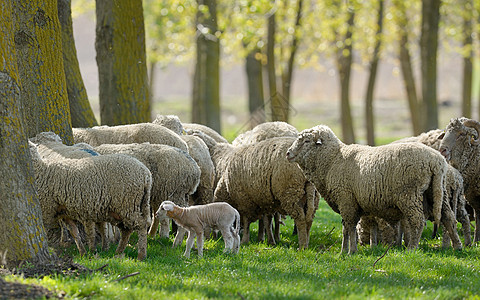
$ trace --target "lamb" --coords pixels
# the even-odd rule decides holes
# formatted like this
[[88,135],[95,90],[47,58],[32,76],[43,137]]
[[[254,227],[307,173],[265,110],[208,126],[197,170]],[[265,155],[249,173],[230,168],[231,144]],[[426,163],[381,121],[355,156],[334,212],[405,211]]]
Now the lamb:
[[242,238],[242,243],[249,243],[249,227],[251,222],[258,220],[261,216],[278,212],[284,215],[289,215],[294,219],[298,229],[299,249],[308,248],[309,234],[315,212],[318,207],[318,198],[315,198],[316,192],[312,184],[306,180],[300,169],[287,161],[284,154],[296,138],[290,137],[278,137],[259,142],[255,144],[236,147],[227,143],[217,143],[207,136],[197,132],[195,134],[203,138],[209,148],[212,159],[216,168],[217,184],[214,195],[214,202],[227,202],[237,209],[240,214],[244,231]]
[[[188,153],[177,148],[165,145],[143,143],[141,144],[134,143],[132,144],[106,144],[95,147],[95,150],[102,155],[118,153],[129,155],[137,159],[141,162],[151,171],[153,181],[152,185],[150,206],[153,217],[153,221],[148,234],[153,237],[157,233],[159,222],[161,225],[160,235],[168,238],[169,232],[168,220],[165,215],[161,215],[160,218],[155,217],[155,213],[162,202],[168,200],[172,201],[178,205],[187,206],[188,197],[193,194],[196,190],[200,180],[201,172],[197,164]],[[183,239],[183,235],[177,237]]]
[[[152,180],[150,171],[141,163],[137,159],[121,154],[93,156],[80,159],[65,159],[57,160],[40,158],[36,145],[30,142],[29,145],[35,172],[35,180],[39,201],[41,205],[44,223],[46,228],[57,223],[57,219],[63,219],[69,226],[81,255],[85,254],[85,249],[79,237],[77,228],[74,221],[78,221],[87,224],[109,222],[120,228],[121,238],[116,251],[117,255],[123,253],[132,232],[136,230],[138,234],[138,253],[137,257],[140,261],[146,257],[147,249],[147,230],[151,223],[150,208],[150,195]],[[94,245],[95,227],[86,228],[89,246]]]
[[254,127],[254,128],[239,135],[232,141],[232,145],[236,146],[243,145],[252,144],[268,139],[275,137],[284,137],[288,136],[293,137],[297,137],[298,131],[295,127],[285,122],[275,121],[277,122],[268,122],[262,123]]
[[[439,223],[441,218],[444,186],[443,182],[447,167],[445,159],[436,151],[429,147],[419,143],[402,143],[373,147],[361,145],[346,145],[339,140],[328,126],[319,125],[301,132],[296,140],[286,153],[288,160],[297,163],[303,171],[307,179],[311,181],[333,210],[342,216],[343,231],[342,252],[354,253],[357,251],[356,226],[362,215],[370,215],[380,217],[392,224],[404,219],[410,233],[408,248],[413,249],[418,247],[424,224],[423,203],[423,194],[430,188],[433,194],[433,213],[435,222]],[[453,241],[456,249],[462,248],[453,223],[447,229],[451,236],[456,237]],[[450,218],[455,219],[450,209]]]
[[217,229],[221,231],[225,244],[225,251],[233,251],[235,254],[239,252],[240,244],[239,229],[240,231],[240,216],[237,210],[227,203],[223,202],[210,203],[205,205],[199,205],[183,208],[170,201],[164,201],[160,206],[156,214],[159,215],[162,211],[166,211],[167,216],[171,218],[180,226],[188,231],[188,236],[186,244],[186,249],[184,255],[189,259],[191,249],[193,246],[195,235],[197,238],[198,257],[203,257],[203,235],[204,231],[207,227]]
[[177,135],[172,131],[162,126],[150,123],[140,123],[135,124],[112,126],[97,126],[90,128],[73,128],[74,141],[77,143],[83,142],[95,147],[104,144],[118,144],[141,143],[148,142],[152,144],[163,144],[172,146],[188,152],[188,148],[185,142]]
[[439,149],[440,153],[444,156],[449,163],[461,173],[464,181],[464,190],[466,201],[473,209],[475,213],[475,222],[474,243],[480,241],[480,185],[478,179],[480,175],[480,123],[475,120],[462,117],[451,119],[444,133],[439,136],[441,143]]

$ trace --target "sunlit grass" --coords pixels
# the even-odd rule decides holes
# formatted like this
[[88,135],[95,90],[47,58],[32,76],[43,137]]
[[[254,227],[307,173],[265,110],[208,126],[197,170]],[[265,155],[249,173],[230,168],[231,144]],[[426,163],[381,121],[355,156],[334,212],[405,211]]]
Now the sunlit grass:
[[[441,239],[429,239],[431,232],[431,224],[426,228],[419,249],[414,251],[394,248],[388,249],[384,246],[373,247],[359,246],[359,252],[354,255],[341,255],[341,218],[322,201],[313,223],[309,249],[299,252],[297,236],[292,235],[293,223],[289,217],[285,221],[286,225],[281,228],[281,240],[276,247],[257,242],[257,225],[252,226],[252,243],[242,247],[238,255],[223,253],[224,245],[222,239],[205,242],[204,258],[199,258],[194,250],[190,259],[183,257],[185,242],[178,248],[172,249],[173,235],[168,239],[148,239],[148,258],[141,262],[136,260],[136,249],[131,246],[127,247],[125,258],[114,258],[114,247],[109,251],[97,255],[89,254],[85,257],[79,257],[75,248],[69,248],[69,252],[74,253],[76,262],[94,270],[107,265],[103,270],[75,277],[55,276],[20,281],[39,284],[56,291],[65,291],[69,298],[110,299],[240,299],[269,299],[273,298],[292,299],[323,299],[340,298],[361,299],[368,298],[375,299],[396,298],[444,299],[477,298],[480,293],[480,265],[478,248],[468,248],[461,251],[440,249]],[[19,276],[9,276],[7,280],[18,280]],[[136,272],[140,273],[134,276],[122,278]]]

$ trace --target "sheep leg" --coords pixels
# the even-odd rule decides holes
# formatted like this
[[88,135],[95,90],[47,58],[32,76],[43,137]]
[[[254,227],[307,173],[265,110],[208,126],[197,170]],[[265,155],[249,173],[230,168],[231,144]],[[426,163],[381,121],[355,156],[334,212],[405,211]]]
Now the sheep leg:
[[274,225],[275,223],[274,232],[274,240],[276,241],[280,241],[280,229],[281,215],[279,213],[275,213],[274,216]]
[[265,218],[269,218],[268,217],[267,215],[263,215],[258,221],[258,242],[263,242],[265,239]]
[[[152,223],[149,230],[148,234],[151,238],[155,237],[156,233],[158,229],[159,223],[159,219],[154,215],[152,219]],[[167,236],[168,238],[168,235]]]
[[173,248],[181,244],[184,238],[185,234],[187,231],[187,230],[180,226],[179,227],[176,234],[173,245],[172,246]]
[[344,220],[342,220],[342,244],[341,253],[348,253],[349,251],[349,232],[347,227],[345,224]]
[[95,228],[95,222],[92,222],[88,221],[90,222],[85,222],[83,223],[85,230],[87,238],[87,244],[88,246],[90,251],[94,252],[96,251],[95,242],[96,231]]
[[248,218],[241,216],[242,221],[243,225],[243,235],[241,240],[241,244],[245,244],[249,243],[250,235],[249,229],[250,225],[250,220],[248,220]]
[[167,218],[160,220],[160,237],[163,238],[168,238],[169,236],[170,229],[169,222],[170,224],[170,220]]
[[[455,216],[448,203],[444,203],[442,206],[442,213],[441,222],[444,227],[448,233],[449,236],[452,242],[453,246],[454,249],[459,250],[462,248],[462,245],[458,235],[458,233],[456,229],[456,221]],[[451,243],[447,240],[449,239],[445,240],[446,235],[444,231],[444,239],[446,243],[450,244]],[[447,244],[443,244],[444,247]]]
[[137,246],[138,250],[137,257],[138,260],[143,260],[146,258],[147,252],[147,238],[148,230],[147,225],[145,228],[137,231],[138,235],[138,239]]
[[100,234],[102,242],[101,247],[102,251],[104,251],[108,250],[108,239],[109,241],[108,235],[110,234],[107,228],[107,223],[105,222],[100,222],[95,224]]
[[424,215],[422,211],[416,208],[411,208],[408,213],[403,214],[407,216],[408,228],[409,235],[407,249],[412,250],[417,248],[420,242],[421,236],[424,226]]
[[457,210],[457,218],[462,225],[463,235],[464,233],[464,240],[465,246],[471,246],[471,241],[470,220],[467,212],[465,208],[466,207],[462,207]]
[[204,243],[203,228],[201,229],[196,231],[196,235],[197,237],[196,242],[197,246],[198,254],[199,257],[203,257],[203,247]]
[[77,247],[81,256],[85,255],[86,251],[80,237],[79,231],[77,226],[73,220],[71,219],[65,219],[66,224],[68,225],[67,227],[70,233],[73,237]]
[[480,242],[480,210],[474,209],[475,223],[474,241],[474,243],[477,243],[479,240]]
[[263,218],[263,222],[265,226],[265,230],[267,234],[267,241],[269,245],[276,245],[275,239],[273,235],[272,228],[272,215],[265,215]]
[[[188,258],[190,257],[190,252],[192,247],[193,247],[195,236],[195,234],[193,230],[189,231],[188,232],[188,236],[186,244],[186,249],[184,253],[184,256]],[[179,228],[181,228],[180,226]]]
[[119,226],[121,233],[121,237],[118,245],[116,251],[116,255],[119,255],[123,253],[126,247],[129,240],[131,234],[133,230],[120,227]]
[[223,240],[224,238],[225,247],[224,252],[227,252],[232,250],[234,246],[234,238],[231,232],[230,228],[222,228],[220,230],[222,234]]
[[378,243],[378,224],[376,220],[374,220],[374,221],[371,228],[370,229],[370,246],[373,247],[377,245]]
[[235,228],[234,227],[230,227],[230,230],[229,228],[232,237],[233,245],[232,247],[233,251],[235,254],[239,252],[240,244],[240,237],[235,230]]

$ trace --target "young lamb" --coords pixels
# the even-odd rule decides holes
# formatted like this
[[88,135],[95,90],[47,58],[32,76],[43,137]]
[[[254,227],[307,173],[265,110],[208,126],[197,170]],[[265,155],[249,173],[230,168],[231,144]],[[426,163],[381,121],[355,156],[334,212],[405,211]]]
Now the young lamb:
[[204,231],[207,227],[220,230],[225,243],[225,251],[233,251],[233,253],[238,253],[240,245],[240,239],[239,235],[240,225],[240,216],[237,210],[227,203],[223,202],[210,203],[205,205],[199,205],[187,207],[180,207],[170,201],[164,201],[160,206],[156,214],[159,215],[162,211],[166,211],[167,216],[171,218],[180,226],[188,231],[188,236],[186,244],[186,249],[184,254],[188,259],[196,235],[197,241],[198,256],[203,257],[203,249]]
[[464,190],[466,201],[475,210],[475,224],[474,243],[480,241],[480,182],[478,179],[480,176],[480,123],[474,119],[460,118],[451,119],[444,133],[439,136],[441,142],[439,150],[449,163],[461,173],[464,181]]
[[[108,222],[120,228],[121,238],[116,253],[122,254],[134,229],[138,232],[138,260],[146,258],[147,244],[147,230],[151,223],[150,208],[150,194],[152,179],[150,171],[140,162],[134,158],[120,154],[93,156],[80,159],[42,159],[37,151],[36,144],[29,143],[35,174],[35,182],[44,222],[46,228],[56,224],[59,218],[67,223],[81,255],[85,253],[85,249],[80,239],[76,225],[74,221],[78,221],[84,224],[91,224]],[[94,245],[95,227],[86,228],[89,246]]]
[[[346,145],[337,138],[330,128],[324,125],[318,126],[302,131],[297,139],[286,153],[288,160],[297,163],[303,171],[307,179],[313,182],[320,193],[333,210],[342,216],[343,231],[342,252],[355,253],[357,249],[356,226],[361,216],[366,215],[378,216],[393,224],[402,219],[406,221],[410,234],[408,248],[413,249],[418,247],[424,224],[423,203],[423,193],[430,188],[433,194],[433,213],[436,224],[440,222],[441,217],[444,187],[443,183],[447,167],[445,159],[436,151],[429,147],[419,143],[409,143],[393,144],[375,147],[359,145]],[[456,231],[451,223],[447,229],[453,237]],[[455,248],[461,248],[461,242],[457,239]],[[454,219],[453,214],[450,209],[451,219]]]

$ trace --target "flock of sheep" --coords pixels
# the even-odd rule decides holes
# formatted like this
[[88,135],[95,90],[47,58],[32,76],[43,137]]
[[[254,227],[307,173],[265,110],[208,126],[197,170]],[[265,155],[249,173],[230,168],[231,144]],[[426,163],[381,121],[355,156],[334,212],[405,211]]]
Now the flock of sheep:
[[[321,197],[342,217],[343,233],[342,252],[355,253],[358,241],[374,245],[379,242],[406,246],[409,250],[418,247],[426,219],[444,228],[443,245],[461,249],[462,245],[456,229],[457,220],[462,224],[465,246],[471,245],[470,214],[476,218],[473,243],[480,240],[480,150],[480,122],[464,118],[452,119],[445,130],[435,130],[378,147],[342,143],[328,126],[320,125],[300,132],[285,122],[266,122],[240,135],[231,143],[213,130],[203,125],[181,122],[177,116],[159,116],[151,123],[73,129],[75,145],[67,146],[54,132],[43,132],[30,139],[29,143],[35,172],[36,187],[49,243],[56,246],[65,244],[65,227],[74,240],[81,255],[85,253],[84,238],[91,252],[96,250],[96,240],[100,236],[102,250],[107,249],[112,242],[118,243],[116,255],[123,254],[133,230],[138,234],[138,260],[147,256],[147,236],[170,236],[170,218],[178,225],[174,246],[179,246],[188,231],[185,254],[188,258],[196,236],[198,255],[202,256],[204,238],[208,238],[214,230],[221,231],[226,251],[238,252],[241,244],[249,242],[249,225],[259,220],[259,240],[263,240],[266,234],[268,243],[275,244],[279,239],[280,216],[289,216],[294,220],[300,250],[308,247],[311,226]],[[240,242],[240,226],[243,230]]]

